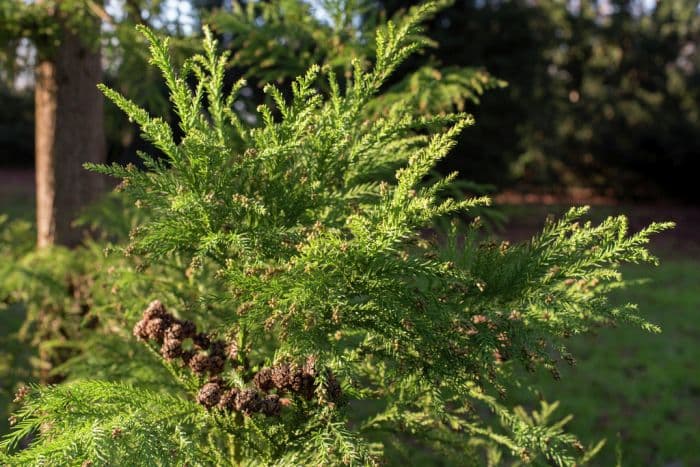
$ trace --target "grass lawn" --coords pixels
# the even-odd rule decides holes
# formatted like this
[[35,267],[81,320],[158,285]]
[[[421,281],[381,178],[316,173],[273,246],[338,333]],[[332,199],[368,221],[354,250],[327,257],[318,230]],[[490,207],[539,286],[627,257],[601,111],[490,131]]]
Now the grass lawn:
[[[561,381],[554,381],[549,372],[539,372],[528,377],[546,401],[560,400],[559,415],[574,414],[568,429],[588,444],[605,437],[608,443],[594,460],[593,465],[614,465],[619,453],[623,466],[700,466],[700,260],[670,259],[655,269],[645,266],[628,266],[623,270],[628,278],[651,278],[651,283],[616,292],[613,298],[618,303],[638,302],[641,315],[664,328],[662,334],[652,334],[627,326],[601,330],[595,335],[576,336],[570,340],[569,346],[578,361],[576,366],[561,365]],[[513,399],[523,403],[522,394],[514,394]]]
[[[627,265],[622,269],[626,279],[649,279],[648,283],[616,291],[612,298],[617,303],[638,303],[641,316],[663,327],[662,334],[652,334],[627,325],[571,338],[567,344],[578,362],[576,366],[560,365],[561,381],[556,381],[545,371],[532,375],[524,375],[548,402],[560,400],[559,417],[572,413],[575,417],[568,426],[587,446],[605,437],[607,444],[594,460],[593,465],[615,465],[619,455],[623,466],[700,466],[700,233],[700,211],[694,208],[639,206],[595,206],[589,216],[596,222],[609,215],[629,214],[632,232],[638,230],[653,220],[674,220],[678,225],[673,231],[661,233],[653,242],[652,251],[661,257],[661,265],[655,268],[649,265]],[[508,218],[503,235],[523,241],[541,228],[545,215],[563,213],[568,206],[511,205],[499,207]],[[533,395],[513,392],[512,401],[533,408]]]

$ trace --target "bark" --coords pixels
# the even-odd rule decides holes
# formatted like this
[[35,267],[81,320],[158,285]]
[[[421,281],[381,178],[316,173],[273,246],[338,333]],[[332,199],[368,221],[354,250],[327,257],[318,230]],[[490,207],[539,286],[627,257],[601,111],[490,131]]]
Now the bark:
[[104,191],[104,181],[101,176],[87,172],[81,165],[86,162],[104,163],[106,159],[106,147],[104,131],[103,99],[96,87],[102,77],[100,52],[94,44],[84,45],[77,35],[66,33],[52,58],[40,61],[36,69],[35,103],[36,181],[38,247],[55,244],[74,246],[81,240],[82,233],[71,225],[83,207],[96,199]]

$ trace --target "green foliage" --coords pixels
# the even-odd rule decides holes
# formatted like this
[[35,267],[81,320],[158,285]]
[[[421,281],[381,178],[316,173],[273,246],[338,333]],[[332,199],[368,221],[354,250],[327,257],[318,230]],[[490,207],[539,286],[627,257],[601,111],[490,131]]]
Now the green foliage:
[[487,90],[505,86],[504,82],[494,79],[481,70],[469,68],[448,67],[441,69],[430,66],[425,66],[420,68],[395,85],[377,101],[376,112],[391,106],[414,108],[418,109],[421,113],[438,114],[454,107],[459,111],[464,111],[468,103],[479,104],[480,98]]
[[[37,387],[28,395],[29,400],[17,414],[21,419],[12,435],[5,440],[6,446],[15,447],[23,438],[33,435],[44,423],[50,426],[50,433],[43,434],[43,448],[39,457],[31,450],[21,451],[10,461],[14,464],[62,464],[68,459],[82,456],[90,458],[99,463],[119,463],[123,465],[162,465],[172,458],[172,451],[176,450],[184,461],[195,461],[198,457],[197,447],[202,441],[194,442],[183,433],[207,433],[206,425],[202,425],[202,412],[196,405],[174,394],[164,394],[148,391],[123,384],[94,381],[86,381],[45,388]],[[163,423],[170,418],[176,430],[170,432],[170,423]]]
[[[309,3],[292,0],[277,0],[270,2],[248,2],[243,6],[235,1],[232,12],[217,12],[210,17],[218,31],[232,35],[228,47],[233,50],[232,65],[243,72],[247,78],[263,83],[268,82],[287,83],[315,64],[329,67],[339,76],[349,76],[356,60],[364,66],[378,59],[374,35],[387,26],[383,22],[383,12],[376,8],[376,3],[359,0],[340,1],[332,0],[317,2],[313,6]],[[477,103],[485,90],[505,86],[504,82],[496,79],[483,69],[468,67],[444,67],[437,63],[424,66],[410,65],[397,76],[383,83],[389,89],[375,105],[366,107],[365,112],[384,112],[394,104],[415,110],[422,115],[443,113],[455,108],[462,112],[467,101]],[[421,31],[410,38],[420,52],[435,47],[437,43]],[[429,20],[453,2],[440,0],[424,17],[424,21]],[[404,21],[411,22],[412,12],[400,11],[394,16],[392,24],[400,28]]]
[[[4,260],[0,273],[0,298],[4,306],[3,315],[22,317],[22,324],[11,333],[9,327],[7,338],[32,351],[30,363],[18,371],[17,379],[28,381],[39,379],[43,382],[59,381],[65,377],[59,366],[76,352],[76,343],[98,324],[94,308],[95,300],[103,302],[112,298],[107,288],[96,282],[103,274],[105,270],[118,264],[119,258],[110,261],[105,259],[101,246],[91,241],[82,248],[73,251],[62,247],[56,247],[34,250],[34,233],[28,222],[20,221],[1,223],[0,254]],[[3,389],[10,392],[13,388],[8,386]],[[8,380],[13,378],[8,370]]]
[[[429,2],[377,31],[373,67],[355,59],[347,79],[341,83],[331,67],[312,66],[292,83],[289,99],[274,85],[264,86],[271,104],[259,106],[256,127],[246,126],[232,108],[243,81],[224,91],[225,54],[217,55],[217,44],[205,30],[204,52],[174,68],[166,42],[144,27],[154,65],[163,73],[182,136],[175,139],[173,128],[106,86],[102,91],[135,122],[164,158],[142,155],[147,171],[130,166],[90,166],[94,170],[123,179],[120,188],[145,214],[131,233],[125,261],[102,273],[93,289],[112,283],[117,298],[96,300],[101,327],[89,341],[107,358],[84,352],[74,382],[50,388],[33,388],[17,415],[17,427],[4,441],[8,463],[59,463],[205,465],[251,464],[302,465],[399,463],[415,452],[427,453],[455,464],[498,463],[501,455],[565,466],[587,461],[601,445],[586,448],[563,428],[567,420],[551,421],[552,405],[532,414],[506,406],[496,398],[513,385],[510,360],[555,371],[558,358],[570,359],[561,339],[600,325],[628,321],[649,329],[657,329],[636,315],[632,306],[614,306],[606,300],[611,289],[625,285],[617,268],[621,262],[656,262],[645,248],[648,238],[671,224],[655,224],[632,236],[623,217],[611,218],[596,226],[577,223],[587,210],[573,209],[526,244],[514,245],[478,242],[478,226],[454,227],[440,239],[428,239],[425,233],[439,219],[489,203],[487,198],[456,199],[440,196],[457,174],[426,183],[436,163],[448,155],[459,133],[474,122],[466,113],[420,116],[411,100],[399,99],[382,115],[372,113],[392,72],[423,46],[421,23],[434,14],[438,5]],[[312,355],[320,371],[314,396],[308,400],[291,394],[279,417],[203,408],[193,400],[205,380],[162,358],[149,343],[139,344],[127,334],[140,312],[155,297],[181,318],[190,318],[216,336],[235,342],[243,366],[228,368],[221,376],[231,388],[247,387],[252,371],[286,362],[301,363]],[[343,397],[332,401],[324,390],[332,374],[341,382]],[[27,450],[13,451],[30,433],[35,440]]]
[[232,12],[217,11],[210,17],[217,29],[232,35],[229,47],[235,51],[233,63],[245,70],[247,77],[257,77],[262,82],[275,82],[282,83],[303,74],[312,64],[323,64],[331,66],[338,72],[351,71],[352,60],[359,59],[366,63],[375,53],[374,33],[381,25],[381,19],[376,13],[375,5],[365,0],[332,1],[322,1],[315,4],[290,0],[278,0],[271,2],[233,2]]
[[29,38],[37,48],[41,57],[49,54],[61,42],[63,35],[67,32],[84,35],[87,44],[96,39],[95,25],[96,9],[102,9],[95,3],[84,0],[51,0],[39,2],[26,2],[19,0],[4,0],[0,6],[0,46],[14,49],[19,38]]

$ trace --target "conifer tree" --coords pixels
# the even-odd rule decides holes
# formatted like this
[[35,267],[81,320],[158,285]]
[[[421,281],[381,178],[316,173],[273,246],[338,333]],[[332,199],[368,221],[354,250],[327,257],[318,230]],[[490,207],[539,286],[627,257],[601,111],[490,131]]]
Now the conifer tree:
[[[480,242],[477,221],[464,230],[456,225],[439,240],[425,237],[436,219],[489,203],[487,198],[455,199],[440,197],[456,174],[428,183],[425,178],[454,145],[456,135],[474,122],[464,113],[422,117],[404,102],[379,116],[369,111],[393,70],[422,47],[419,24],[436,10],[433,2],[412,10],[399,26],[389,22],[376,36],[376,58],[370,67],[356,60],[348,79],[341,81],[329,67],[312,66],[293,82],[289,100],[273,84],[264,87],[273,104],[258,107],[259,127],[245,126],[232,109],[243,80],[227,91],[223,87],[227,58],[207,31],[203,51],[175,70],[168,55],[168,41],[141,27],[151,44],[152,61],[166,81],[183,137],[176,139],[170,127],[108,87],[101,90],[134,121],[164,158],[141,154],[147,168],[90,165],[90,169],[122,179],[120,189],[145,213],[124,251],[136,267],[119,265],[99,278],[101,286],[112,281],[116,300],[102,309],[104,360],[83,354],[84,376],[58,386],[25,388],[16,397],[24,403],[14,416],[15,430],[3,440],[6,464],[161,465],[369,465],[404,462],[414,452],[434,454],[450,465],[498,464],[502,455],[559,465],[585,463],[601,445],[587,447],[564,429],[565,421],[550,421],[554,405],[545,405],[532,415],[505,405],[498,397],[514,384],[509,370],[513,364],[548,367],[556,376],[558,360],[571,360],[562,339],[600,325],[628,322],[656,332],[657,328],[636,315],[634,305],[619,307],[607,302],[608,291],[625,284],[618,269],[622,262],[656,262],[646,248],[649,236],[671,226],[658,223],[630,236],[625,217],[610,218],[597,225],[579,222],[587,209],[574,208],[525,244]],[[33,435],[29,448],[17,450],[19,442]]]

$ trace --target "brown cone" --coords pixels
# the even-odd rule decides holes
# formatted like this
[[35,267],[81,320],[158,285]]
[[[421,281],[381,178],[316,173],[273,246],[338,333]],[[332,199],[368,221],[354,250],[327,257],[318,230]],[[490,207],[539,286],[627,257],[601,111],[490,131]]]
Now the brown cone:
[[295,366],[290,369],[290,387],[292,391],[296,393],[300,393],[304,385],[304,375],[303,370]]
[[203,354],[196,354],[189,360],[188,364],[191,370],[196,373],[201,375],[206,373],[210,368],[210,361],[209,357]]
[[224,392],[221,397],[218,403],[218,407],[222,410],[230,411],[234,411],[235,409],[236,398],[240,390],[236,388],[230,389]]
[[220,401],[221,395],[221,388],[219,384],[215,383],[206,383],[200,390],[197,396],[197,402],[209,409],[216,405]]
[[210,339],[206,333],[199,333],[194,335],[192,339],[195,346],[196,347],[201,350],[208,350],[210,345]]
[[291,388],[291,369],[289,364],[281,364],[271,369],[273,370],[271,375],[273,383],[276,389],[282,392],[287,391]]
[[170,337],[169,335],[166,335],[163,344],[161,348],[161,354],[165,359],[169,361],[174,359],[178,357],[182,354],[182,341],[178,339]]
[[218,355],[209,356],[209,371],[211,375],[217,375],[223,372],[225,365],[225,359]]
[[156,340],[157,342],[162,343],[164,335],[169,323],[163,318],[153,318],[148,321],[145,328],[146,333],[150,339]]
[[299,392],[301,396],[302,396],[308,400],[311,400],[314,396],[316,384],[315,379],[313,376],[307,373],[304,373],[301,380],[302,384]]
[[226,343],[220,340],[216,340],[211,342],[209,348],[210,356],[218,356],[225,360],[226,357]]
[[133,329],[133,334],[137,339],[141,341],[145,341],[149,339],[149,334],[147,330],[147,326],[148,320],[142,319],[136,323]]
[[255,389],[249,388],[243,390],[239,392],[236,398],[235,405],[235,409],[249,416],[254,413],[260,410],[261,405],[261,401],[259,395]]
[[195,336],[196,334],[196,328],[195,324],[191,321],[187,320],[185,320],[180,323],[182,327],[183,331],[183,338],[191,338]]
[[342,396],[342,389],[338,381],[329,369],[325,387],[327,396],[330,401],[336,402],[340,400]]
[[145,311],[144,310],[143,317],[145,320],[149,320],[157,318],[165,318],[168,314],[163,304],[159,300],[155,300],[150,303]]
[[268,416],[276,416],[280,414],[281,408],[280,397],[276,394],[270,394],[263,399],[261,403],[261,412]]
[[183,350],[180,356],[181,356],[182,361],[185,365],[189,365],[190,360],[196,355],[196,352],[192,350]]
[[165,333],[165,338],[174,339],[181,341],[185,339],[183,327],[179,322],[173,322],[170,326]]
[[272,376],[273,372],[271,368],[262,368],[253,378],[253,382],[256,387],[262,391],[266,392],[274,388],[275,386]]

